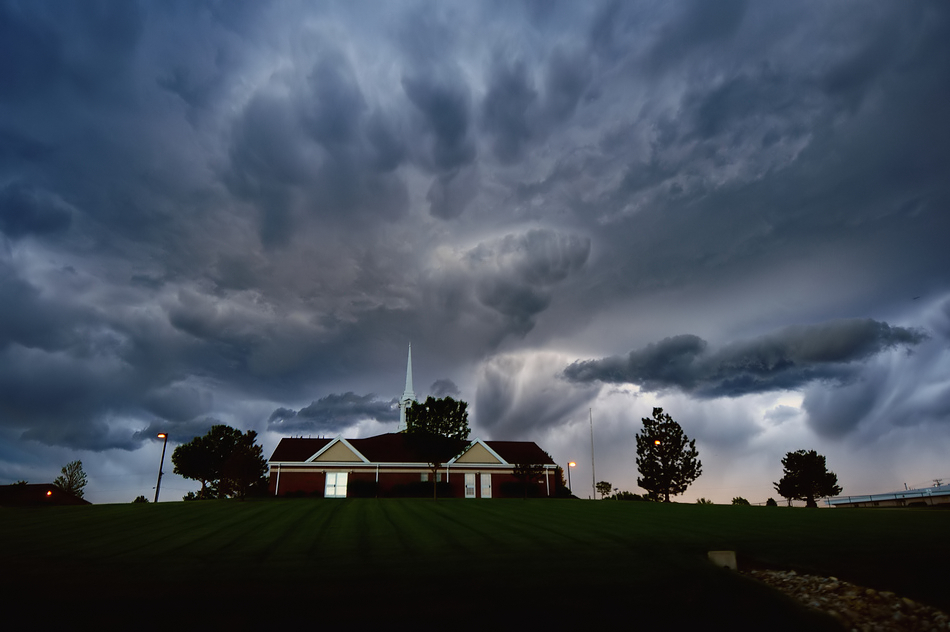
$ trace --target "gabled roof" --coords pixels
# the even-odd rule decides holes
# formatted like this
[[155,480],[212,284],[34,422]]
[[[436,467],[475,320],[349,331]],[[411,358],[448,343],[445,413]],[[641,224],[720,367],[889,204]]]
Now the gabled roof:
[[524,463],[547,465],[556,465],[549,455],[545,452],[534,442],[520,441],[485,441],[487,445],[507,462],[511,464]]
[[435,435],[400,433],[390,433],[359,439],[326,439],[282,438],[271,457],[270,462],[306,462],[323,450],[330,451],[332,443],[348,446],[369,463],[448,463],[477,445],[487,449],[490,454],[496,455],[509,464],[524,463],[555,465],[549,456],[533,442],[507,441],[467,441],[447,438]]
[[330,448],[330,444],[338,441],[337,445],[346,444],[369,462],[376,463],[414,463],[445,462],[453,458],[468,445],[467,441],[450,439],[441,436],[403,433],[389,433],[361,439],[320,439],[282,438],[269,461],[274,462],[306,462],[323,450]]
[[506,460],[483,441],[479,439],[475,439],[457,456],[449,462],[453,464],[457,463],[480,464],[507,464]]
[[369,461],[347,440],[341,437],[337,437],[307,460],[311,462],[359,462],[368,463]]
[[435,435],[400,433],[390,433],[362,439],[350,439],[350,443],[371,462],[388,463],[416,463],[445,462],[453,458],[467,446],[468,442]]
[[321,438],[317,439],[309,438],[282,438],[271,457],[270,461],[281,462],[303,462],[313,456],[328,445],[333,440],[328,438]]

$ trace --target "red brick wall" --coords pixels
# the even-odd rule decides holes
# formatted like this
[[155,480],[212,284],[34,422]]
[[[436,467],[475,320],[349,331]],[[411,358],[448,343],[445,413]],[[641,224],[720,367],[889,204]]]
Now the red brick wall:
[[276,492],[281,496],[294,493],[300,493],[311,494],[315,492],[322,497],[325,487],[325,475],[322,471],[304,472],[296,472],[280,471],[279,489],[277,489],[277,471],[272,470],[269,481],[269,490],[273,496]]
[[[269,479],[269,488],[271,496],[278,492],[280,496],[298,493],[310,495],[322,496],[325,488],[325,474],[319,470],[304,472],[290,472],[285,470],[280,472],[279,491],[277,487],[277,470],[273,469]],[[522,498],[521,483],[512,474],[492,471],[492,498]],[[395,487],[421,482],[421,471],[402,473],[380,473],[378,493],[381,497],[390,496]],[[451,469],[449,479],[453,498],[464,498],[465,469]],[[537,497],[553,497],[555,492],[553,475],[549,475],[545,486],[545,476],[540,477],[541,482],[532,484],[538,491]],[[349,471],[349,481],[363,481],[371,483],[376,481],[376,471]],[[481,497],[481,477],[476,477],[476,497]],[[441,468],[439,472],[443,481],[445,480],[445,469]]]

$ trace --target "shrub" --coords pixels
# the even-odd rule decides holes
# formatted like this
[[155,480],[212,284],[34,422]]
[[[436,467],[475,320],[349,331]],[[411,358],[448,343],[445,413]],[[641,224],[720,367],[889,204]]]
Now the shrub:
[[766,502],[766,506],[770,506],[773,507],[777,506],[777,502],[772,498],[770,497]]
[[139,496],[135,498],[132,502],[133,504],[142,503],[147,503],[149,502],[144,495],[139,495]]
[[[402,498],[432,498],[432,485],[431,481],[417,481],[415,482],[398,485],[393,486],[386,495],[389,497]],[[436,488],[437,497],[442,498],[449,498],[454,497],[454,491],[451,484],[445,481],[441,481],[436,484]]]
[[539,485],[533,484],[529,484],[526,489],[524,483],[517,481],[507,481],[500,484],[501,497],[508,498],[521,498],[525,497],[534,498],[541,496],[541,490]]
[[369,480],[364,480],[354,479],[349,481],[347,488],[347,497],[354,498],[376,498],[378,490],[378,485],[375,481]]
[[612,499],[625,501],[644,502],[649,502],[651,498],[627,491],[622,491],[617,493],[610,497]]
[[744,498],[742,497],[734,497],[731,504],[734,505],[742,505],[749,506],[750,502]]
[[696,504],[705,505],[710,505],[714,504],[713,501],[709,500],[704,497],[700,497],[702,498],[697,499]]

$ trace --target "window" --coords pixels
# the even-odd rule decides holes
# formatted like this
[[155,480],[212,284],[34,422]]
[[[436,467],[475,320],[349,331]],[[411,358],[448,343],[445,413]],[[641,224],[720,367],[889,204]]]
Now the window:
[[326,472],[325,498],[346,498],[347,479],[348,474],[345,472]]

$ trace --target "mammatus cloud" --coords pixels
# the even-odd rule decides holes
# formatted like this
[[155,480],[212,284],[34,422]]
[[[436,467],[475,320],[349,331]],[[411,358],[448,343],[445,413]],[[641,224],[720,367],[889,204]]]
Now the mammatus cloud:
[[357,395],[351,391],[341,394],[330,394],[297,411],[285,408],[278,408],[268,418],[268,430],[276,432],[308,432],[331,433],[339,432],[364,420],[371,419],[381,422],[391,422],[398,421],[397,399],[386,401],[378,400],[374,394]]
[[855,365],[890,348],[917,345],[928,337],[922,331],[895,326],[869,319],[847,319],[813,325],[789,327],[755,339],[733,343],[716,350],[709,350],[707,342],[694,335],[678,335],[630,352],[627,356],[615,356],[598,360],[576,361],[563,371],[564,378],[576,383],[602,382],[635,384],[647,391],[679,390],[700,398],[732,397],[785,389],[794,390],[816,381],[846,382],[855,372]]
[[533,327],[536,316],[548,308],[553,294],[553,288],[583,267],[589,256],[591,245],[589,238],[545,229],[535,229],[522,234],[510,234],[500,238],[483,242],[463,254],[457,261],[459,281],[469,288],[478,304],[504,319],[508,328],[523,335]]

